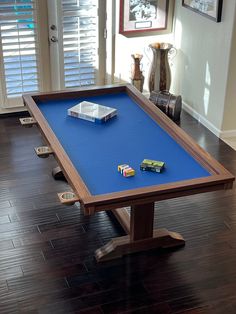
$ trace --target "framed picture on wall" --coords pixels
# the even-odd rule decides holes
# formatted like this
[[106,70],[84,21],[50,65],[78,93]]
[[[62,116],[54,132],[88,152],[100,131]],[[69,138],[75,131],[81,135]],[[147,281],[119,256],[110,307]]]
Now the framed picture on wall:
[[120,0],[120,25],[119,30],[120,34],[127,35],[137,34],[147,32],[153,32],[161,30],[165,30],[167,27],[169,0]]
[[182,5],[187,8],[215,21],[215,22],[219,22],[221,21],[221,17],[222,11],[223,0],[182,0]]

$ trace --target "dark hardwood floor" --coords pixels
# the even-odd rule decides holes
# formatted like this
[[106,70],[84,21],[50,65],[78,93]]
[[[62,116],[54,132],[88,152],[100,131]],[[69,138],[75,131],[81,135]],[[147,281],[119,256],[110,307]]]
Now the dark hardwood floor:
[[[187,239],[185,247],[173,251],[151,251],[100,264],[95,263],[93,251],[113,237],[125,234],[120,227],[110,216],[103,212],[86,218],[76,205],[68,207],[60,205],[56,193],[69,189],[65,182],[55,181],[51,176],[51,169],[57,164],[53,158],[39,159],[32,149],[44,142],[36,127],[29,129],[21,127],[17,117],[12,117],[0,117],[0,314],[28,313],[53,314],[69,313],[94,314],[133,313],[137,314],[150,313],[168,314],[173,313],[198,314],[236,313],[236,190],[220,191],[159,202],[156,206],[155,225],[179,232]],[[212,134],[187,114],[183,112],[180,126],[230,171],[236,175],[236,152]]]

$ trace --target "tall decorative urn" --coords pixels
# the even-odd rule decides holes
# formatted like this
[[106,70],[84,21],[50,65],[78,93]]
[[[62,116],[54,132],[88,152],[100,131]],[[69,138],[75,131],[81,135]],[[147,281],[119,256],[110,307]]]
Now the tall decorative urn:
[[171,74],[169,62],[169,56],[170,52],[173,47],[171,44],[167,43],[154,43],[149,45],[153,53],[153,57],[149,73],[148,83],[149,85],[149,89],[150,93],[153,91],[157,92],[165,90],[165,91],[169,91],[171,82]]
[[133,62],[131,72],[131,81],[134,86],[141,92],[143,91],[144,77],[141,70],[141,65],[140,63],[143,56],[142,54],[132,54],[131,57],[133,58]]

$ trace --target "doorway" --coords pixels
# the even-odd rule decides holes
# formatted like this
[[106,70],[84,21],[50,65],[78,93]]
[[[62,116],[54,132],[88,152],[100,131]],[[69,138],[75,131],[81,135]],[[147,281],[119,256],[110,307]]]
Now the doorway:
[[22,106],[22,93],[33,93],[43,91],[51,91],[95,85],[102,85],[105,81],[105,39],[102,35],[105,27],[106,1],[98,0],[15,0],[10,2],[6,0],[0,0],[0,72],[1,76],[0,89],[0,106],[4,108],[12,108]]

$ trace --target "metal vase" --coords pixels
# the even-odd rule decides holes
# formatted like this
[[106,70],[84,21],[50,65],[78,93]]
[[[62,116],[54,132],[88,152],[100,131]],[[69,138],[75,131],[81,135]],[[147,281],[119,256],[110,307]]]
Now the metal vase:
[[134,63],[132,64],[131,75],[131,83],[141,92],[143,92],[144,77],[140,68],[140,63],[143,56],[144,55],[138,54],[132,54],[131,56],[133,59]]
[[169,91],[171,82],[171,74],[169,62],[169,58],[168,56],[170,51],[173,47],[171,44],[167,43],[155,43],[149,45],[153,53],[153,57],[149,73],[149,77],[148,81],[149,85],[149,89],[150,93],[153,91],[157,92],[165,90],[165,91]]

